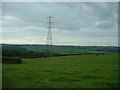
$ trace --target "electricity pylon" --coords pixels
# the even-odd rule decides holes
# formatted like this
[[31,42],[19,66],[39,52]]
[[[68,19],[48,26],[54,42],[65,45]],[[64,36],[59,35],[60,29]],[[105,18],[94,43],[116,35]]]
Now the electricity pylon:
[[48,25],[47,29],[48,29],[47,42],[47,52],[50,57],[51,52],[50,54],[50,49],[53,47],[51,47],[53,43],[52,42],[52,30],[51,32],[52,28],[52,22],[53,24],[52,20],[53,18],[54,17],[50,16],[46,18],[48,18]]
[[50,16],[46,18],[48,18],[48,30],[47,41],[47,45],[52,45],[52,31],[51,33],[52,27],[52,22],[53,24],[52,20],[53,18],[54,17]]

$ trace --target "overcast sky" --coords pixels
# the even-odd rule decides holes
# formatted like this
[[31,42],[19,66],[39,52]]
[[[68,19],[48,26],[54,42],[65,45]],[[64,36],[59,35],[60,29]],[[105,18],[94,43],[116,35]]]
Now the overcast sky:
[[103,45],[112,46],[117,46],[118,44],[118,12],[117,1],[116,3],[110,2],[83,2],[54,2],[35,2],[37,3],[31,2],[22,2],[24,3],[18,2],[4,2],[2,3],[3,19],[3,29],[2,33],[3,37],[2,43],[26,44],[46,44],[47,34],[47,21],[48,21],[46,17],[50,16],[50,15],[54,17],[53,21],[54,23],[53,25],[54,29],[52,30],[53,44],[58,45],[77,45],[84,46],[82,45],[89,46],[95,46],[95,45],[99,46]]

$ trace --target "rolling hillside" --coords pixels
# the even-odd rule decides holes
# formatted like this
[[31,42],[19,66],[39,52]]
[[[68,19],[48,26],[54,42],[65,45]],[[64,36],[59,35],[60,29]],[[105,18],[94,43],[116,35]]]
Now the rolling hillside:
[[[65,54],[75,54],[90,53],[97,53],[101,52],[106,53],[118,53],[119,51],[118,52],[119,47],[111,46],[66,46],[56,45],[52,45],[54,46],[50,46],[49,49],[50,52],[56,54],[54,53]],[[48,50],[47,47],[47,45],[31,45],[27,44],[29,45],[25,44],[21,45],[23,44],[20,45],[16,44],[2,44],[3,51],[5,49],[9,50],[10,49],[19,51],[23,51],[26,52],[24,51],[33,52],[44,52]]]

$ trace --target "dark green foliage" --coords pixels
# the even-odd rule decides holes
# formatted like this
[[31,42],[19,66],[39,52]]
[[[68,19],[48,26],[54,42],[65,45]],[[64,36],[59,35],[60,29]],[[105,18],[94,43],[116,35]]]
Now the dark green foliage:
[[2,57],[2,63],[5,64],[17,64],[22,63],[22,62],[21,58],[17,57]]
[[2,45],[2,56],[9,56],[18,57],[22,57],[24,53],[25,51],[26,53],[26,50],[20,46],[19,45],[15,46],[17,45]]
[[2,48],[2,56],[12,57],[10,56],[15,57],[30,57],[32,58],[37,57],[46,57],[46,55],[47,55],[45,51],[43,52],[39,52],[31,51],[27,50],[20,45],[3,45]]

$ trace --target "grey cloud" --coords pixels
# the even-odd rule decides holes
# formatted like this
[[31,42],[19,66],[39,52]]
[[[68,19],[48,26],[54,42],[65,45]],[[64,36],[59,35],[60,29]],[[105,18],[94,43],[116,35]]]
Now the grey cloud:
[[[84,37],[88,38],[91,37],[95,38],[96,37],[117,37],[116,26],[117,28],[117,15],[118,13],[116,7],[117,9],[117,3],[91,2],[87,2],[83,3],[79,2],[46,2],[35,3],[31,2],[27,3],[17,2],[10,2],[12,3],[5,2],[3,4],[3,15],[4,19],[3,19],[4,35],[7,38],[16,37],[14,38],[27,37],[31,37],[33,33],[34,35],[32,36],[37,37],[42,37],[43,35],[45,36],[47,32],[46,28],[47,26],[47,19],[46,17],[50,15],[54,16],[53,23],[54,21],[53,27],[58,30],[62,32],[59,33],[61,33],[65,31],[68,31],[72,33],[72,32],[77,31],[74,33],[80,33],[80,35],[79,34],[75,34],[72,36],[77,37],[75,36],[80,37],[80,36]],[[7,31],[13,32],[13,35],[9,35]],[[65,32],[65,34],[63,35],[69,36],[68,32]],[[99,30],[104,33],[99,33],[99,31],[97,30]],[[6,18],[8,17],[13,17],[10,19]],[[13,28],[22,28],[20,29],[16,29],[16,30]],[[110,31],[109,33],[104,31]],[[98,22],[99,22],[97,25],[95,24]],[[56,37],[58,36],[56,35],[55,35]]]
[[112,28],[114,24],[111,22],[102,22],[97,25],[96,26],[97,28],[104,29],[111,29]]
[[[56,28],[64,29],[69,30],[79,30],[79,27],[81,27],[81,28],[85,26],[90,27],[90,26],[95,24],[94,21],[99,20],[106,20],[108,18],[110,20],[115,17],[112,16],[113,12],[113,10],[111,8],[107,2],[107,4],[105,3],[54,3],[50,2],[52,3],[19,3],[3,4],[5,10],[4,10],[3,14],[7,14],[20,18],[25,21],[29,22],[31,23],[27,25],[47,26],[46,25],[46,21],[48,20],[44,17],[48,17],[46,16],[51,15],[55,16],[55,23]],[[6,8],[8,9],[7,11]],[[6,7],[10,7],[8,8]]]

